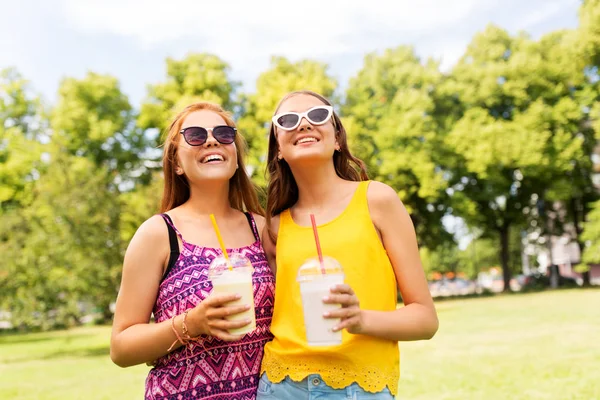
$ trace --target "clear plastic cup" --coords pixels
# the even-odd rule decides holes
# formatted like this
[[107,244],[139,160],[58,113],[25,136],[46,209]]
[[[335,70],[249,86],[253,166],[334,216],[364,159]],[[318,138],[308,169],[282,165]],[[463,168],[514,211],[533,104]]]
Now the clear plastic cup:
[[256,323],[253,292],[252,276],[254,269],[250,261],[245,257],[238,253],[229,254],[230,263],[222,256],[216,257],[209,266],[209,278],[212,282],[214,293],[227,294],[240,294],[241,298],[226,305],[250,305],[250,309],[241,313],[225,317],[231,321],[236,321],[246,319],[252,320],[248,325],[238,328],[229,330],[229,334],[240,335],[253,331],[256,327]]
[[340,322],[339,318],[335,319],[322,317],[324,312],[340,308],[340,304],[327,304],[323,302],[323,298],[329,295],[331,287],[344,282],[344,277],[343,270],[338,261],[331,257],[323,256],[323,262],[324,274],[319,258],[309,259],[299,268],[297,279],[299,283],[302,300],[307,343],[311,346],[325,346],[338,345],[342,343],[342,331],[333,332],[333,327]]

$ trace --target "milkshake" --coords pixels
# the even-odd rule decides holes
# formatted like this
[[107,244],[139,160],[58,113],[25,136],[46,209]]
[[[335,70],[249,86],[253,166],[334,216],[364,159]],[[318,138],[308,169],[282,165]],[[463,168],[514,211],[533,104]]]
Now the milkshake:
[[240,254],[236,253],[230,255],[230,261],[229,262],[222,256],[215,258],[209,267],[209,278],[212,282],[214,293],[229,294],[239,294],[242,298],[226,304],[230,306],[250,304],[250,309],[239,314],[231,315],[225,318],[231,321],[250,319],[250,323],[240,328],[230,329],[229,333],[235,335],[241,335],[253,331],[256,327],[256,323],[253,292],[252,276],[254,269],[251,263],[247,258]]
[[330,290],[333,286],[344,283],[344,276],[342,267],[335,259],[325,256],[323,259],[323,267],[317,258],[308,260],[299,268],[297,280],[300,285],[300,289],[303,307],[304,323],[306,331],[306,339],[309,346],[322,346],[339,345],[342,341],[342,331],[333,332],[332,328],[341,322],[339,318],[334,319],[323,317],[323,312],[330,311],[340,308],[340,304],[327,304],[322,301],[324,297],[330,295]]

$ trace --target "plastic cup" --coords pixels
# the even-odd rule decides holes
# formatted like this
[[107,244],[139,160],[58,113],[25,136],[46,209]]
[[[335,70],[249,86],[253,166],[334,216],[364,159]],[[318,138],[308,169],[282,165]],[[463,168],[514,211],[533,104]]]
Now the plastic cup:
[[229,263],[224,256],[217,256],[209,266],[209,278],[212,282],[214,293],[227,294],[240,294],[241,298],[227,304],[228,306],[237,305],[250,305],[250,309],[241,313],[225,317],[231,321],[235,321],[247,319],[252,320],[249,324],[239,328],[229,330],[229,334],[240,335],[253,331],[256,327],[256,323],[253,292],[252,276],[254,269],[250,261],[242,255],[237,253],[229,254]]
[[333,258],[324,256],[322,267],[318,258],[309,259],[299,268],[297,279],[299,283],[302,300],[307,343],[311,346],[325,346],[338,345],[342,343],[342,331],[333,332],[333,327],[339,323],[341,319],[324,318],[323,313],[327,311],[331,311],[339,308],[339,304],[327,304],[323,302],[323,298],[329,295],[331,287],[344,282],[344,277],[343,270],[338,261]]

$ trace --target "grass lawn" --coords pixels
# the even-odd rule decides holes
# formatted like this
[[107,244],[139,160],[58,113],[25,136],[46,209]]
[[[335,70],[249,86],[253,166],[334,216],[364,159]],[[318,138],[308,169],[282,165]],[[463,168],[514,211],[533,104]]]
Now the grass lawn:
[[432,341],[401,344],[401,373],[399,398],[415,400],[432,399],[440,400],[461,399],[528,399],[585,400],[600,399],[600,289],[580,289],[538,293],[505,295],[486,298],[440,302],[436,304],[440,320],[440,329]]
[[[402,343],[400,399],[553,399],[560,400],[577,399],[588,400],[600,398],[600,289],[591,289],[497,296],[489,298],[446,301],[437,304],[441,325],[436,338],[427,342]],[[143,388],[148,366],[120,369],[108,359],[110,327],[87,327],[68,331],[21,335],[0,335],[0,399],[22,400],[27,399],[143,399]]]

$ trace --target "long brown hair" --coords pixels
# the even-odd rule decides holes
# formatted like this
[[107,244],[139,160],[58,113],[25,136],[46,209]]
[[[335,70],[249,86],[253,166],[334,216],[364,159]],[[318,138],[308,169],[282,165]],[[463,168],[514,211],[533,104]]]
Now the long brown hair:
[[[161,214],[182,204],[190,198],[189,184],[185,176],[176,174],[178,144],[181,139],[180,131],[184,120],[188,115],[194,112],[204,110],[212,111],[222,117],[228,126],[235,127],[235,124],[230,113],[224,110],[218,105],[207,102],[198,102],[188,106],[175,117],[168,130],[164,146],[163,159],[164,187],[161,205]],[[238,167],[229,182],[229,199],[231,207],[243,211],[248,211],[264,216],[264,211],[259,202],[256,188],[246,173],[244,158],[247,152],[247,145],[245,139],[238,133],[235,140]]]
[[[271,218],[294,205],[298,199],[298,187],[288,163],[284,160],[278,160],[278,145],[274,126],[271,122],[269,137],[267,165],[267,170],[269,177],[269,182],[267,192],[267,199],[266,214],[268,233],[274,243],[276,239],[271,229]],[[335,151],[333,157],[334,166],[336,173],[340,178],[351,181],[369,180],[364,162],[351,154],[347,142],[346,132],[339,117],[333,112],[333,123],[336,130],[336,137],[341,151]],[[326,105],[332,106],[331,102],[320,94],[307,90],[293,91],[285,95],[279,103],[274,113],[275,116],[283,103],[290,98],[297,95],[310,95],[320,100]]]

